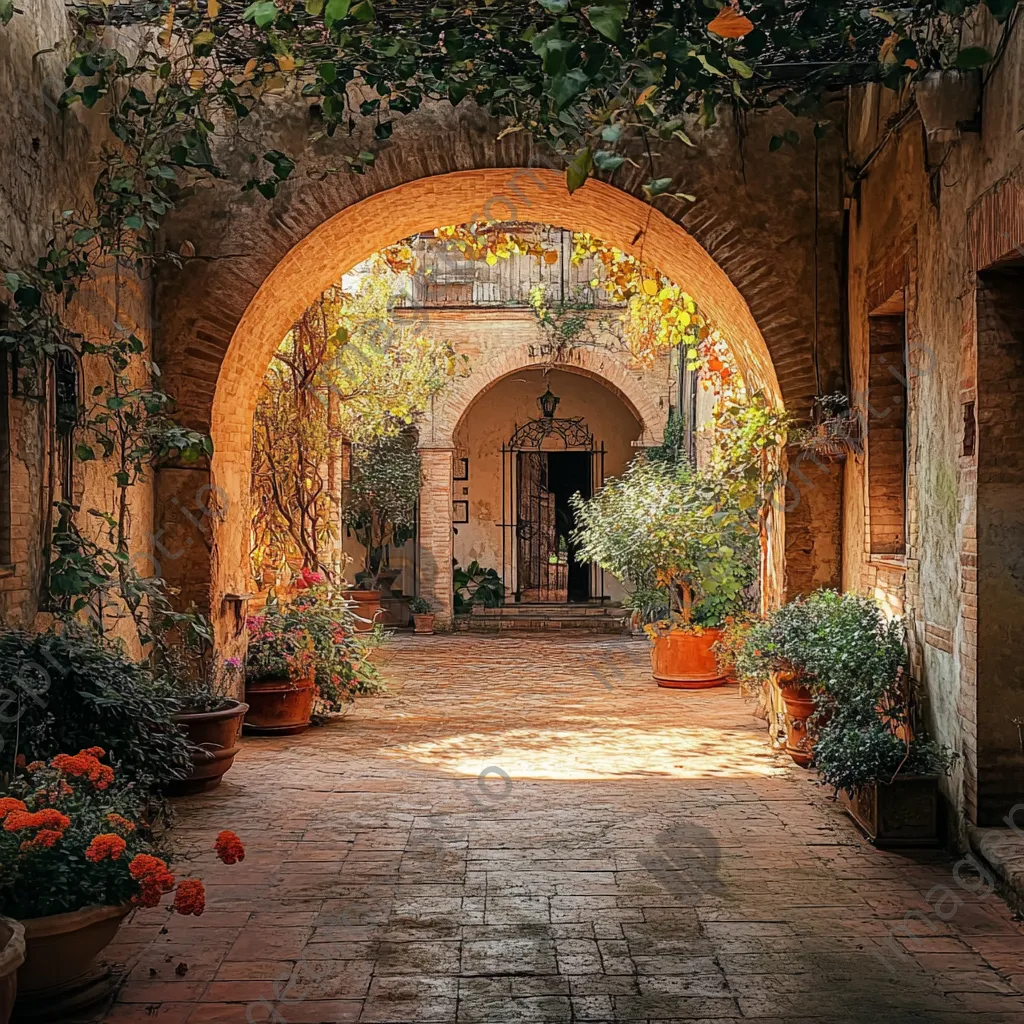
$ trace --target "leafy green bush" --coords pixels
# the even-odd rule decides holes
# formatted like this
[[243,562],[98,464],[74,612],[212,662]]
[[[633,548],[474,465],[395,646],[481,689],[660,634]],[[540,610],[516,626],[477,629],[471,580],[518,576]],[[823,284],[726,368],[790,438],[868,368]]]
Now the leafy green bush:
[[154,678],[149,668],[128,658],[117,644],[102,639],[86,628],[68,622],[60,631],[33,633],[7,628],[0,630],[0,677],[4,682],[0,740],[5,769],[20,754],[29,762],[49,759],[62,752],[100,746],[109,752],[110,761],[120,776],[134,783],[140,792],[148,792],[173,779],[184,777],[191,768],[190,744],[173,719],[182,709],[182,702],[167,678]]
[[496,570],[492,568],[483,569],[474,559],[467,568],[463,569],[456,565],[453,574],[454,598],[454,610],[456,614],[467,614],[475,604],[487,608],[500,606],[505,596],[504,585]]
[[756,577],[759,553],[756,520],[720,481],[693,471],[686,460],[643,455],[634,460],[620,478],[611,478],[591,499],[573,498],[578,526],[573,536],[580,562],[593,561],[633,588],[641,611],[657,607],[650,591],[660,589],[668,595],[664,603],[672,609],[675,627],[718,627],[728,616],[743,610],[745,590]]
[[889,782],[898,774],[948,773],[954,757],[947,749],[917,736],[918,699],[908,674],[904,621],[886,618],[878,603],[854,594],[822,591],[784,606],[752,627],[736,654],[737,672],[746,679],[766,679],[772,671],[795,668],[806,673],[806,684],[816,695],[818,735],[813,759],[823,782],[837,790],[856,791],[869,784]]
[[800,669],[812,676],[811,687],[826,692],[841,704],[855,704],[866,687],[881,693],[896,680],[906,661],[903,623],[899,620],[887,620],[876,603],[851,593],[841,594],[834,591],[820,591],[808,597],[798,599],[782,607],[754,625],[737,655],[737,669],[743,677],[766,679],[773,670],[795,668]]
[[432,606],[426,599],[420,596],[415,596],[409,600],[410,611],[415,615],[426,615],[432,613]]

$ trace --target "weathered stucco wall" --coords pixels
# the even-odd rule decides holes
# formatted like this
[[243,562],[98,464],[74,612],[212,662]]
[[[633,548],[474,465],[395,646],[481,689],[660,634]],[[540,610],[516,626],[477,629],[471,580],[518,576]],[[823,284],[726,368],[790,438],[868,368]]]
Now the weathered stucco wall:
[[[905,296],[909,366],[907,549],[906,557],[874,557],[870,549],[868,486],[870,466],[866,457],[850,458],[845,469],[844,585],[875,594],[909,617],[914,669],[927,691],[929,723],[935,737],[963,755],[946,791],[963,819],[988,819],[994,807],[978,810],[978,782],[979,708],[995,702],[1006,721],[1021,712],[1021,678],[977,676],[978,624],[977,451],[992,443],[990,401],[977,385],[977,272],[1016,251],[1024,240],[1024,155],[1019,128],[1022,118],[1024,36],[1019,30],[985,86],[980,131],[965,131],[957,142],[927,145],[921,117],[913,110],[913,99],[870,87],[853,92],[848,119],[851,157],[857,168],[850,211],[850,356],[853,392],[869,431],[875,419],[867,392],[869,343],[867,317],[901,290]],[[970,402],[976,403],[978,433],[975,454],[965,454],[965,420]],[[1020,634],[1004,635],[1020,659]],[[1002,751],[1004,757],[1024,759],[1024,751]]]
[[[98,168],[97,155],[105,137],[102,111],[59,111],[57,101],[63,89],[63,69],[71,47],[71,26],[62,0],[32,0],[0,33],[0,143],[4,155],[0,189],[0,264],[12,270],[35,261],[58,235],[64,210],[90,210],[92,186]],[[32,625],[38,611],[48,508],[61,494],[50,489],[52,394],[49,380],[44,402],[21,395],[7,396],[11,426],[11,565],[0,567],[0,619]],[[68,326],[90,338],[105,337],[115,319],[148,343],[152,336],[150,287],[131,273],[120,273],[117,289],[112,271],[96,272],[68,308]],[[110,467],[99,461],[75,469],[74,498],[83,508],[111,508],[114,490]],[[131,538],[144,572],[152,565],[152,486],[145,482],[132,491]],[[100,379],[96,366],[86,361],[82,391],[86,396]],[[82,515],[83,531],[95,529],[95,519]],[[7,297],[0,287],[0,303]]]

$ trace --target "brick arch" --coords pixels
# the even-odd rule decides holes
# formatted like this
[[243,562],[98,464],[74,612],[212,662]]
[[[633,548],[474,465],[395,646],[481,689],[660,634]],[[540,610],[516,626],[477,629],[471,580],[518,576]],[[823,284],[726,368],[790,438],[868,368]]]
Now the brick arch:
[[422,443],[445,448],[453,446],[456,430],[473,406],[501,381],[522,370],[548,367],[577,374],[594,380],[622,401],[643,428],[643,443],[654,444],[660,440],[659,431],[667,417],[667,409],[660,409],[656,399],[646,388],[640,374],[630,371],[622,358],[613,352],[585,347],[574,350],[565,358],[552,363],[549,357],[539,355],[528,344],[502,351],[473,364],[470,375],[447,388],[433,413],[421,429]]
[[[310,229],[263,278],[240,318],[234,324],[217,373],[209,424],[215,447],[209,478],[222,507],[214,522],[208,583],[212,614],[221,640],[227,639],[229,610],[219,596],[249,590],[248,504],[252,419],[260,381],[282,338],[301,313],[345,272],[386,245],[443,224],[486,220],[521,220],[588,232],[657,268],[696,296],[706,314],[730,339],[737,363],[747,382],[764,389],[781,406],[784,399],[769,348],[745,298],[730,277],[693,236],[664,214],[624,191],[593,178],[570,196],[562,175],[544,168],[480,168],[417,178],[353,203]],[[200,338],[189,355],[197,361],[217,338]],[[224,321],[236,297],[224,295]],[[782,579],[782,544],[775,573]]]

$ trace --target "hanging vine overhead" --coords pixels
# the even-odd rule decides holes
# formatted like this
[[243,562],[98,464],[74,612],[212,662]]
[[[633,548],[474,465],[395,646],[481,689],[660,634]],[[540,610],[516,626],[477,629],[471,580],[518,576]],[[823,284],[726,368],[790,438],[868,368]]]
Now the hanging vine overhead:
[[[628,160],[649,169],[645,190],[652,204],[663,194],[691,198],[658,159],[661,143],[696,145],[694,126],[712,126],[724,104],[755,111],[780,104],[820,122],[819,98],[836,87],[875,79],[895,88],[935,68],[981,69],[998,55],[970,41],[975,17],[993,17],[1009,26],[1016,0],[946,0],[867,7],[862,0],[694,0],[688,2],[539,0],[80,0],[68,4],[81,28],[67,69],[62,104],[103,110],[109,130],[88,206],[65,212],[47,249],[30,265],[1,268],[10,312],[0,332],[0,349],[17,353],[21,374],[38,382],[61,351],[106,364],[89,409],[75,426],[78,458],[110,461],[120,514],[96,513],[109,532],[99,548],[81,539],[75,508],[61,508],[59,534],[49,553],[52,587],[71,609],[104,588],[137,594],[142,583],[127,572],[126,494],[153,458],[205,458],[209,441],[172,425],[144,342],[120,326],[116,312],[99,336],[85,338],[72,331],[69,305],[84,280],[97,271],[144,272],[158,260],[180,260],[189,254],[159,252],[156,242],[164,217],[202,179],[227,177],[216,144],[230,135],[232,159],[249,159],[243,187],[271,199],[296,170],[300,153],[245,151],[245,132],[237,131],[276,96],[307,103],[314,137],[328,148],[336,168],[365,174],[402,117],[429,101],[478,104],[497,119],[502,133],[525,131],[563,159],[570,191],[594,175],[614,177]],[[30,0],[0,0],[0,29],[24,13]],[[773,138],[772,148],[800,144],[797,134]],[[139,386],[134,366],[141,367],[147,382]]]

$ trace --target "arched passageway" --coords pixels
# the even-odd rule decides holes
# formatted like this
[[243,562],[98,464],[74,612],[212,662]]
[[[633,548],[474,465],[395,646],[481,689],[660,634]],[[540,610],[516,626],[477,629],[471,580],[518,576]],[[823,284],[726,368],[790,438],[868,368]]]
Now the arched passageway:
[[[158,490],[159,525],[171,541],[189,507],[216,505],[209,519],[210,552],[189,552],[170,567],[171,581],[201,606],[208,601],[222,647],[227,647],[238,630],[241,606],[236,598],[250,590],[248,550],[248,495],[253,410],[260,380],[282,337],[302,311],[343,273],[385,245],[444,223],[465,223],[489,218],[529,220],[589,233],[649,263],[697,296],[706,315],[729,339],[741,370],[750,387],[762,389],[781,405],[784,395],[770,349],[743,294],[697,239],[660,212],[623,191],[594,179],[570,196],[560,175],[539,168],[489,168],[418,179],[366,198],[324,219],[302,237],[258,285],[243,314],[231,325],[230,340],[218,361],[208,424],[216,448],[208,476],[176,470],[162,472]],[[774,524],[772,577],[779,591],[783,589],[785,540],[781,513]],[[201,356],[204,340],[179,343],[172,385]],[[190,391],[179,389],[187,409]],[[610,381],[625,392],[626,381]],[[435,583],[437,594],[448,584]]]

